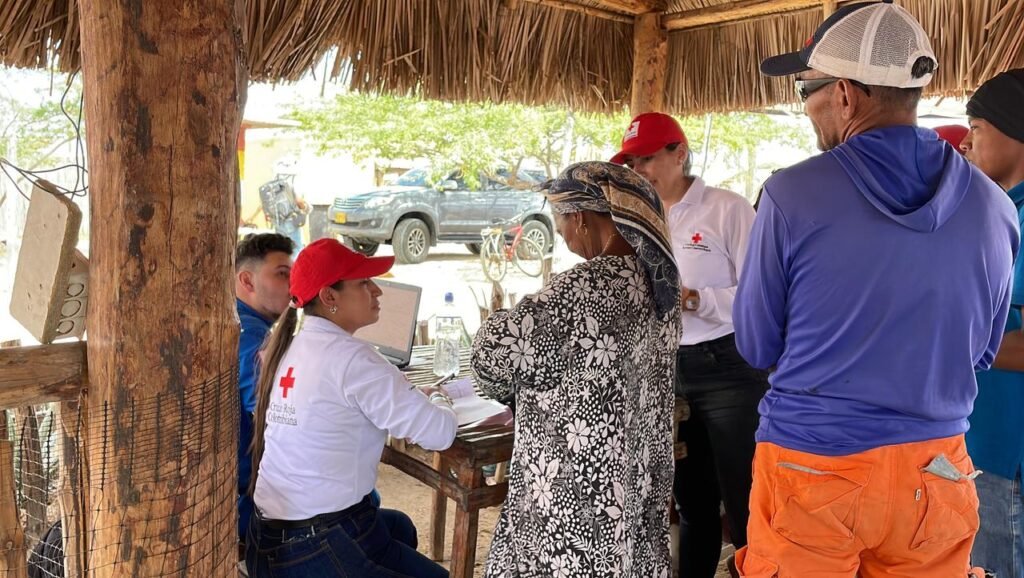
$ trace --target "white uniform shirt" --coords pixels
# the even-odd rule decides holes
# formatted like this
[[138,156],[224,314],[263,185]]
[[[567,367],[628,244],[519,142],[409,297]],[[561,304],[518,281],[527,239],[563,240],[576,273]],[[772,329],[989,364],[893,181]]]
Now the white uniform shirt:
[[683,326],[681,345],[693,345],[713,340],[733,333],[732,310],[739,275],[746,257],[748,241],[755,215],[752,206],[742,195],[726,190],[707,186],[701,178],[694,178],[693,183],[681,201],[669,208],[667,218],[672,239],[673,251],[679,269],[682,286],[699,292],[700,304],[697,311],[684,310],[682,318]]
[[408,439],[430,450],[443,450],[450,446],[456,434],[457,418],[450,408],[433,404],[370,345],[352,336],[331,322],[317,317],[307,316],[280,364],[276,374],[267,414],[264,449],[253,499],[265,518],[281,520],[299,520],[344,509],[357,503],[375,487],[379,463],[388,431],[396,438]]

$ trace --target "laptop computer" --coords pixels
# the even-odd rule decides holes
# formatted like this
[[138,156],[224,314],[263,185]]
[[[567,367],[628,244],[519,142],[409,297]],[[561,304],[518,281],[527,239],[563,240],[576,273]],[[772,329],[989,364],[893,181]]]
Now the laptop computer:
[[379,319],[375,324],[362,328],[355,332],[355,336],[375,346],[380,353],[393,364],[400,368],[404,368],[412,362],[412,349],[417,327],[417,323],[422,287],[378,279],[373,280],[380,287],[382,294],[379,299],[381,308]]

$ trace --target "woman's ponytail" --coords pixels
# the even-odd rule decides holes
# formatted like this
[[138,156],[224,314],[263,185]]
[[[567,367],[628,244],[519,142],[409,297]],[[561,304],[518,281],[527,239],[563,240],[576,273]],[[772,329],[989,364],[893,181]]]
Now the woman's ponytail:
[[267,410],[273,389],[273,382],[282,358],[293,340],[298,318],[297,310],[290,305],[279,318],[270,334],[262,351],[256,390],[256,406],[254,416],[253,438],[250,448],[252,471],[248,492],[251,497],[254,493],[264,446],[264,437]]

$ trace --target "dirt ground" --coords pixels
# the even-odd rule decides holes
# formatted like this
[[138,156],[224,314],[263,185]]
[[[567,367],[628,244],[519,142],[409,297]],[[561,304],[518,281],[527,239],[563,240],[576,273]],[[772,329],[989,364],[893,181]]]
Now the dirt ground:
[[[402,511],[411,517],[417,528],[420,542],[419,550],[426,554],[428,550],[431,490],[416,480],[391,467],[382,464],[379,468],[377,488],[382,497],[382,506]],[[476,560],[474,576],[478,578],[483,577],[483,568],[499,512],[499,507],[481,510],[480,515]],[[454,503],[449,502],[447,513],[445,559],[442,563],[445,567],[449,568],[452,543],[452,534],[451,530],[454,526]],[[715,578],[731,578],[723,563]],[[731,546],[723,551],[723,558],[732,552]],[[677,527],[673,526],[673,538]]]

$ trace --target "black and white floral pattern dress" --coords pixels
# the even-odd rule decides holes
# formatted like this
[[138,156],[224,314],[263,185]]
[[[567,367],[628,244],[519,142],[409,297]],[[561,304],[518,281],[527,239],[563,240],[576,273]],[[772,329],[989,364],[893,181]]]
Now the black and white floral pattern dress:
[[600,256],[555,277],[546,289],[521,301],[513,310],[496,312],[483,324],[474,341],[472,366],[482,389],[494,399],[515,399],[515,445],[510,468],[509,491],[494,534],[485,574],[488,578],[535,577],[570,578],[597,577],[666,578],[671,575],[668,528],[668,507],[673,477],[672,422],[675,357],[680,331],[678,305],[661,318],[656,314],[649,283],[636,257]]

